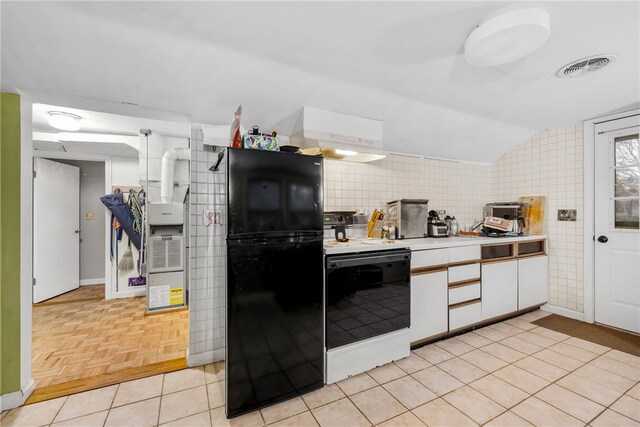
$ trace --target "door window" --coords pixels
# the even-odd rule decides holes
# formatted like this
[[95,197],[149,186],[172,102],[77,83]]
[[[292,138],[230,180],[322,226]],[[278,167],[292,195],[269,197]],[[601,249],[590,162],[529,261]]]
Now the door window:
[[639,134],[616,137],[613,142],[614,146],[614,195],[613,199],[614,217],[614,227],[617,229],[640,229],[640,143]]

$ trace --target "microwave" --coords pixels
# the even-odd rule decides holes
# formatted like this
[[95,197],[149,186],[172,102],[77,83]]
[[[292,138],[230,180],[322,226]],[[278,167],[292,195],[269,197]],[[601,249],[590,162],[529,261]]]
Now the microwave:
[[387,203],[388,220],[396,226],[396,235],[398,239],[423,238],[428,236],[428,199],[401,199]]

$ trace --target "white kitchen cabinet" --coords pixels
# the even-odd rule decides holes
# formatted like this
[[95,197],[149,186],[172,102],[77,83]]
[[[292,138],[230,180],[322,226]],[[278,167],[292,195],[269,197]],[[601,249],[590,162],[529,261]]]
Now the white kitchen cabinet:
[[437,271],[411,275],[411,343],[439,334],[448,332],[448,277],[446,268]]
[[518,307],[518,260],[512,258],[512,260],[489,263],[482,264],[482,320],[488,319],[508,313],[517,311]]
[[449,309],[449,316],[450,332],[467,326],[475,324],[481,321],[482,307],[481,301],[455,306]]
[[543,304],[548,301],[549,276],[548,267],[548,255],[541,255],[518,259],[518,283],[519,287],[518,298],[518,308],[522,309]]

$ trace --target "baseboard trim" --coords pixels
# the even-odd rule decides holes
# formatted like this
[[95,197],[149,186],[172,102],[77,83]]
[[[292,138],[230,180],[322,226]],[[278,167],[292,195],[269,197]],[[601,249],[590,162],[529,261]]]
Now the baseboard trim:
[[110,373],[102,374],[97,376],[79,379],[37,388],[33,392],[30,397],[26,400],[25,404],[30,404],[65,396],[133,380],[184,369],[187,367],[186,358],[183,357],[138,367],[130,368]]
[[105,298],[108,299],[115,299],[124,298],[137,297],[146,296],[146,286],[141,286],[140,289],[135,289],[124,291],[112,292],[111,297],[112,298]]
[[208,351],[199,353],[192,355],[187,352],[187,366],[192,367],[199,366],[214,363],[225,359],[224,349],[220,349],[222,350]]
[[98,278],[94,279],[84,279],[80,280],[79,285],[82,286],[97,285],[101,285],[105,284],[105,279],[103,278]]
[[35,381],[31,380],[27,386],[22,390],[10,393],[4,395],[0,395],[0,409],[2,411],[16,408],[24,404],[27,399],[31,396],[35,388]]
[[559,315],[581,321],[584,321],[584,313],[562,307],[547,304],[544,305],[539,308],[543,311]]

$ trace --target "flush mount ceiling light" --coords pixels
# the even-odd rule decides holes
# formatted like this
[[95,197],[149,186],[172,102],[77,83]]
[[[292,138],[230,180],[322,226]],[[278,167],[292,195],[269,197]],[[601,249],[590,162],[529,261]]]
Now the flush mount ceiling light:
[[81,117],[77,115],[71,113],[56,111],[50,111],[48,121],[49,125],[57,129],[68,131],[77,131],[80,129]]
[[472,65],[480,67],[496,66],[512,62],[533,53],[546,42],[550,34],[550,15],[545,9],[538,5],[521,5],[517,4],[500,9],[484,18],[469,34],[465,42],[465,59]]

